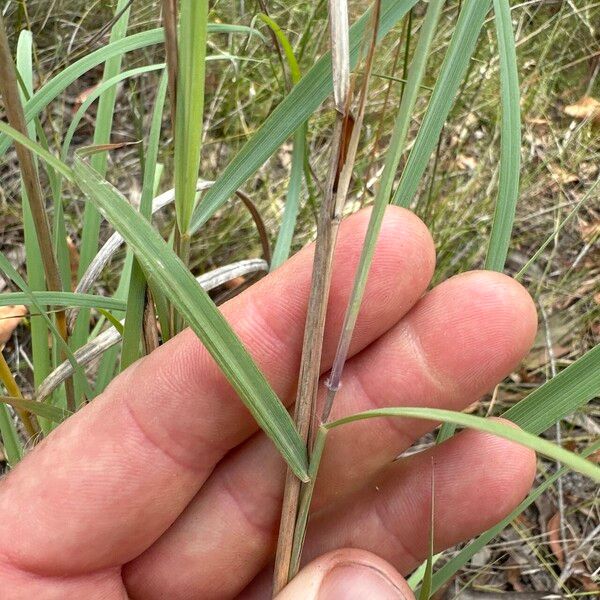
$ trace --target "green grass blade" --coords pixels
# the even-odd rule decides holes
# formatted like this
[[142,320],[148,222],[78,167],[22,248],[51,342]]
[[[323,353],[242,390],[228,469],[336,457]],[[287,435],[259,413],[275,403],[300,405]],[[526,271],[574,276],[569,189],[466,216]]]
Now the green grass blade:
[[4,452],[8,463],[10,467],[14,467],[21,459],[23,455],[23,448],[9,410],[5,404],[0,404],[0,434],[4,448]]
[[6,408],[6,404],[18,409],[24,410],[55,423],[61,423],[71,414],[67,410],[44,403],[11,396],[0,396],[0,403],[2,403],[2,408]]
[[[140,351],[142,335],[143,316],[146,294],[146,280],[140,264],[134,259],[132,266],[127,304],[127,314],[123,330],[123,338],[121,356],[121,371],[138,359],[141,355]],[[148,142],[145,154],[145,162],[140,205],[140,213],[146,220],[150,221],[152,213],[152,201],[153,197],[163,112],[166,96],[168,79],[167,74],[163,70],[155,101]]]
[[294,133],[294,138],[289,182],[281,224],[271,259],[270,270],[273,270],[282,265],[289,257],[298,214],[300,205],[300,199],[304,169],[304,162],[306,147],[307,126],[303,125]]
[[462,5],[460,15],[435,85],[427,111],[408,159],[392,201],[395,205],[409,206],[417,190],[419,183],[436,146],[444,124],[447,119],[459,87],[467,69],[472,56],[490,4],[489,0],[465,0]]
[[275,21],[267,15],[263,13],[260,13],[256,16],[272,30],[282,48],[289,66],[292,83],[294,86],[300,81],[301,77],[300,69],[291,45],[287,37]]
[[[425,576],[428,565],[428,559],[416,569],[411,574],[407,579],[407,583],[412,590],[417,590],[421,584]],[[443,556],[443,553],[438,553],[432,557],[431,563],[433,568],[438,560]],[[433,572],[432,574],[432,580],[433,578]]]
[[[9,260],[5,257],[3,253],[0,253],[0,270],[20,288],[24,294],[28,296],[30,300],[30,305],[35,307],[38,314],[42,316],[58,345],[64,352],[75,371],[83,374],[74,356],[69,347],[62,338],[53,322],[48,316],[25,281],[11,264]],[[30,148],[40,147],[27,138]]]
[[56,171],[70,181],[73,177],[73,173],[71,169],[58,158],[39,144],[33,141],[19,132],[3,121],[0,121],[0,132],[12,140],[14,140],[26,147],[47,163]]
[[538,434],[544,431],[568,415],[573,413],[600,394],[600,344],[593,348],[557,375],[531,393],[524,399],[505,412],[502,416],[512,421],[524,429],[532,433]]
[[367,411],[339,419],[325,425],[326,428],[331,429],[348,423],[371,418],[394,417],[415,418],[445,422],[486,432],[523,445],[541,454],[564,464],[595,481],[600,482],[600,467],[585,459],[557,445],[526,431],[518,429],[497,421],[449,410],[415,407],[393,407]]
[[435,473],[434,466],[432,465],[431,488],[431,498],[430,519],[429,540],[428,555],[425,566],[422,583],[419,594],[419,600],[429,600],[432,594],[432,577],[433,563],[435,558],[434,551],[434,536],[435,514]]
[[[298,214],[304,169],[304,160],[306,149],[307,126],[303,124],[294,134],[294,138],[289,182],[281,225],[279,231],[271,260],[270,269],[274,270],[286,261],[289,256]],[[289,67],[292,84],[297,85],[301,78],[301,72],[292,47],[287,37],[275,21],[267,15],[261,13],[257,17],[268,25],[275,35],[284,52]]]
[[17,304],[29,306],[33,305],[34,300],[38,306],[50,306],[99,308],[114,311],[125,311],[127,305],[122,300],[95,295],[66,292],[31,291],[31,295],[21,292],[0,293],[0,306],[9,306]]
[[[90,203],[86,203],[84,208],[77,277],[81,278],[98,250],[98,243],[100,231],[101,215],[95,206]],[[100,97],[95,124],[93,140],[93,145],[104,145],[110,142],[117,90],[116,86],[110,86]],[[115,9],[115,15],[120,15],[116,23],[112,25],[109,43],[115,43],[125,38],[129,20],[130,9],[128,0],[118,0]],[[71,339],[71,347],[77,349],[85,344],[89,335],[90,311],[84,307],[79,313],[76,320]],[[107,81],[119,75],[123,56],[120,54],[105,60],[102,82]],[[96,153],[91,159],[91,167],[104,177],[107,169],[107,153]],[[81,383],[76,377],[75,382],[75,395],[78,403],[83,399],[80,391]]]
[[124,328],[118,319],[112,315],[109,311],[103,309],[99,309],[100,312],[108,322],[112,324],[114,328],[118,331],[122,338],[124,332]]
[[[301,126],[333,91],[331,57],[328,51],[320,58],[262,124],[252,137],[222,172],[214,185],[206,194],[194,211],[189,232],[194,233],[227,201],[244,182],[252,176],[281,145],[288,138]],[[381,14],[378,33],[379,42],[418,0],[383,0],[381,4]],[[365,29],[369,25],[371,11],[369,8],[350,29],[350,53],[351,69],[357,64]]]
[[493,0],[500,61],[501,103],[502,120],[501,125],[501,146],[498,196],[493,221],[485,264],[487,270],[503,271],[507,256],[519,192],[520,170],[521,132],[520,93],[516,51],[511,19],[511,12],[509,0]]
[[389,147],[386,153],[385,162],[380,184],[374,204],[384,207],[388,204],[399,163],[406,146],[406,141],[415,104],[422,84],[426,66],[434,37],[445,0],[432,0],[429,4],[419,35],[413,58],[409,68],[406,83],[403,90],[402,99],[397,114]]
[[[31,304],[36,307],[37,311],[43,318],[53,336],[54,341],[64,353],[73,367],[75,375],[81,382],[84,391],[90,398],[91,391],[84,373],[78,364],[69,346],[63,339],[53,322],[43,310],[37,301],[28,285],[14,268],[5,256],[0,253],[0,268],[31,300]],[[59,173],[69,181],[73,181],[74,175],[71,169],[42,146],[14,129],[0,120],[0,132],[26,147],[37,156],[49,164]]]
[[[24,241],[26,255],[27,259],[26,264],[27,280],[31,290],[46,290],[46,279],[35,227],[25,187],[21,181],[21,200],[23,215]],[[41,383],[50,372],[51,364],[51,357],[48,345],[49,330],[43,318],[39,316],[32,316],[30,321],[31,331],[31,352],[34,383],[36,387]],[[28,31],[22,31],[19,35],[16,56],[16,67],[23,85],[22,95],[22,103],[26,102],[26,97],[33,96],[32,34]],[[31,139],[36,140],[36,130],[35,123],[31,122],[28,126],[28,134]]]
[[176,216],[179,232],[183,235],[187,234],[196,196],[196,184],[199,169],[203,122],[205,73],[205,64],[207,33],[208,0],[181,0],[180,5],[181,10],[178,49],[178,58],[175,136],[175,202]]
[[102,178],[76,154],[75,167],[78,183],[82,190],[126,240],[146,273],[163,291],[199,337],[260,426],[273,441],[294,472],[303,480],[307,480],[307,457],[306,450],[290,416],[223,316],[189,271],[160,236],[142,216],[134,210],[118,191]]
[[[567,473],[568,467],[563,467],[541,484],[535,488],[510,514],[497,524],[479,536],[462,549],[458,554],[449,559],[447,563],[433,574],[431,588],[433,595],[460,570],[478,552],[500,533],[507,526],[555,484],[558,479]],[[600,449],[600,441],[582,452],[582,457],[586,457]]]
[[[118,344],[105,352],[102,357],[96,378],[93,392],[94,396],[104,391],[116,374],[119,354],[121,349]],[[114,298],[122,300],[126,302],[128,296],[129,286],[133,264],[133,254],[129,249],[126,253],[124,264],[117,289],[114,294]]]

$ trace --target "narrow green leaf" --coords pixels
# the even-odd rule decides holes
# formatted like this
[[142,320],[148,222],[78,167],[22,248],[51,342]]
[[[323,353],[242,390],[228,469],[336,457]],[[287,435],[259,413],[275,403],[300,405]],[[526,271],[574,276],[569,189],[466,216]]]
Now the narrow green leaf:
[[443,126],[447,119],[459,87],[475,49],[476,43],[490,5],[490,0],[464,0],[461,11],[432,94],[428,108],[416,138],[392,201],[394,204],[406,207],[410,205],[431,156],[438,142]]
[[7,406],[3,404],[0,407],[0,434],[3,443],[5,456],[10,467],[15,466],[21,459],[23,455],[23,448],[10,413]]
[[34,299],[39,306],[50,306],[99,308],[116,311],[124,311],[126,307],[125,302],[112,298],[88,294],[83,294],[68,292],[46,292],[32,291],[30,295],[22,292],[13,292],[0,294],[0,306],[8,306],[18,304],[29,306],[33,305]]
[[119,320],[113,315],[108,311],[104,309],[99,309],[99,311],[113,326],[119,333],[122,337],[124,333],[124,327]]
[[600,482],[600,467],[585,459],[561,447],[535,435],[500,422],[476,416],[448,410],[416,407],[393,407],[367,411],[339,419],[324,426],[329,430],[347,423],[373,418],[390,417],[399,417],[423,419],[444,422],[475,429],[489,433],[520,444],[534,450],[539,453],[564,464],[594,480]]
[[0,121],[0,132],[11,139],[16,141],[29,149],[51,166],[54,170],[58,172],[67,179],[71,180],[73,176],[72,170],[58,158],[40,145],[22,134],[3,121]]
[[428,556],[425,565],[422,584],[420,589],[419,600],[429,600],[432,593],[432,572],[435,555],[434,554],[434,534],[435,512],[435,471],[432,464],[431,487],[431,497],[430,520],[429,539]]
[[[93,258],[97,254],[101,220],[100,214],[94,205],[87,202],[84,207],[77,276],[78,280],[82,277]],[[94,130],[93,144],[97,146],[110,143],[114,111],[117,92],[116,86],[111,86],[100,96]],[[111,28],[110,43],[116,43],[125,38],[129,21],[130,7],[128,0],[118,0],[115,7],[115,14],[120,16]],[[82,347],[87,341],[89,334],[90,311],[86,307],[78,312],[69,345],[74,349]],[[121,69],[123,55],[119,54],[106,59],[102,81],[107,81],[117,76]],[[104,177],[107,169],[107,153],[103,152],[92,156],[90,166]],[[78,378],[74,378],[75,396],[78,402],[82,401],[81,386],[82,382]]]
[[[136,259],[133,260],[127,304],[127,314],[122,334],[123,338],[121,356],[121,371],[139,358],[141,354],[140,349],[143,330],[143,316],[146,294],[146,281],[143,271]],[[145,153],[145,164],[140,205],[140,213],[146,220],[150,221],[152,213],[152,202],[154,193],[161,128],[168,81],[167,73],[163,71],[155,100],[148,143]]]
[[[46,280],[42,258],[31,210],[25,187],[21,181],[21,200],[26,258],[26,277],[31,290],[46,290]],[[31,355],[32,359],[34,383],[37,387],[50,372],[51,358],[48,345],[49,330],[43,318],[38,316],[32,316],[30,325],[31,333]],[[33,41],[31,32],[24,30],[19,34],[16,57],[16,67],[22,83],[21,97],[23,105],[33,93],[33,66],[32,62],[33,46]],[[28,126],[28,135],[32,140],[36,140],[36,126],[32,121]]]
[[501,147],[498,195],[485,264],[487,270],[503,271],[508,251],[519,192],[521,137],[520,93],[515,41],[513,33],[509,0],[493,0],[496,27],[500,59],[501,101],[502,120],[501,125]]
[[307,480],[307,452],[290,416],[250,356],[220,312],[189,271],[150,224],[124,199],[118,191],[86,164],[80,156],[75,154],[75,169],[78,184],[86,195],[129,244],[148,277],[160,287],[199,337],[260,426],[273,441],[294,472],[303,480]]
[[187,234],[196,196],[196,182],[198,178],[203,124],[206,46],[207,32],[208,0],[181,0],[180,30],[178,47],[177,94],[177,102],[175,132],[175,204],[178,227],[181,234]]
[[568,415],[573,413],[600,394],[600,344],[593,348],[557,375],[538,388],[521,401],[505,412],[502,416],[512,421],[529,432],[536,434],[541,433]]
[[[333,91],[331,55],[329,51],[320,58],[262,124],[256,132],[221,173],[215,184],[207,193],[195,209],[190,226],[190,233],[196,232],[235,192],[246,180],[252,176],[281,145],[288,138],[300,127]],[[378,31],[379,42],[418,0],[382,0],[380,21]],[[350,53],[351,69],[357,64],[366,27],[369,25],[371,10],[369,8],[350,29]]]
[[[274,270],[286,261],[289,257],[299,209],[306,148],[307,127],[304,123],[294,134],[294,138],[289,182],[282,220],[271,260],[270,269]],[[267,15],[261,13],[257,17],[271,28],[284,51],[289,68],[293,85],[297,85],[301,78],[301,71],[288,38],[275,21]]]
[[[413,111],[424,74],[429,52],[445,0],[432,0],[429,4],[417,44],[414,57],[409,70],[406,84],[396,118],[389,147],[386,155],[383,173],[377,190],[354,281],[334,361],[329,378],[330,390],[336,390],[339,386],[363,296],[380,229],[392,189],[395,176],[405,145]],[[333,398],[331,394],[328,398],[329,409]]]
[[298,214],[300,206],[300,199],[304,169],[307,129],[306,125],[302,125],[294,134],[292,157],[289,183],[286,196],[282,220],[271,260],[270,270],[274,270],[283,264],[289,257]]
[[[3,253],[0,253],[0,271],[4,272],[29,298],[33,307],[37,308],[37,313],[42,316],[60,348],[64,351],[68,359],[75,371],[83,374],[72,352],[60,335],[53,322],[44,311],[27,284]],[[31,144],[32,148],[41,148],[26,137],[25,139]]]
[[294,85],[300,81],[301,77],[300,69],[291,45],[286,35],[272,18],[263,13],[260,13],[256,16],[267,25],[272,30],[283,50],[290,69],[291,79]]
[[43,418],[56,423],[61,423],[71,414],[66,410],[49,404],[21,398],[9,396],[0,396],[0,402],[4,405],[9,405],[15,408],[24,410]]
[[[409,577],[407,577],[407,582],[409,586],[412,590],[417,590],[421,584],[425,576],[428,565],[428,559],[417,568],[413,571]],[[432,562],[432,568],[443,555],[443,553],[438,553],[432,557],[431,564]],[[433,578],[433,572],[432,574],[432,580]]]
[[69,149],[74,135],[81,121],[87,110],[102,94],[122,81],[134,77],[165,68],[165,63],[158,63],[124,71],[109,79],[103,82],[90,93],[82,103],[70,122],[68,130],[64,137],[62,146],[61,159],[65,162],[67,161]]

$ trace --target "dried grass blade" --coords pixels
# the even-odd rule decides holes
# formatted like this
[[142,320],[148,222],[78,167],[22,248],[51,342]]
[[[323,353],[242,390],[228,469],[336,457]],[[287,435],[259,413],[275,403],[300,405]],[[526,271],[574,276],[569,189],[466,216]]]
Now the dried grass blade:
[[347,2],[344,0],[328,0],[329,8],[329,17],[333,87],[334,104],[337,111],[342,114],[345,114],[347,107],[347,102],[350,89],[350,51],[348,13]]

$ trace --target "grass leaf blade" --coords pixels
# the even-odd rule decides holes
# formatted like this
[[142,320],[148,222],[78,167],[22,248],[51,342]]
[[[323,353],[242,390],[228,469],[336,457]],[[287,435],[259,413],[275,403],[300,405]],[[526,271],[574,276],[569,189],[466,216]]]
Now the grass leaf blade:
[[455,96],[466,71],[490,5],[489,0],[464,0],[458,21],[436,82],[427,111],[408,159],[392,201],[394,204],[405,207],[409,206],[417,190],[419,183],[437,143],[454,101]]
[[521,136],[520,93],[515,41],[512,29],[510,4],[508,0],[493,0],[496,27],[500,59],[501,99],[502,120],[501,125],[501,144],[499,182],[498,194],[485,264],[487,270],[503,271],[508,251],[519,192]]
[[297,432],[290,416],[223,316],[189,271],[146,220],[130,206],[120,193],[86,164],[80,156],[75,155],[75,166],[78,182],[82,190],[127,241],[148,277],[157,283],[199,337],[260,426],[273,441],[294,472],[303,480],[307,480],[307,460],[306,449]]
[[502,416],[512,421],[529,432],[536,434],[540,434],[560,420],[583,406],[600,394],[600,343],[562,371],[505,412]]
[[0,396],[0,403],[6,408],[4,405],[9,405],[17,409],[23,410],[53,422],[56,423],[60,423],[66,419],[71,413],[68,411],[58,407],[45,403],[18,397],[6,396]]
[[331,429],[348,423],[371,418],[388,417],[401,417],[431,420],[454,424],[483,431],[523,445],[537,452],[564,464],[594,480],[600,482],[600,467],[578,455],[524,430],[517,429],[497,421],[459,412],[440,409],[413,407],[390,407],[392,408],[375,409],[342,418],[325,425],[326,428]]

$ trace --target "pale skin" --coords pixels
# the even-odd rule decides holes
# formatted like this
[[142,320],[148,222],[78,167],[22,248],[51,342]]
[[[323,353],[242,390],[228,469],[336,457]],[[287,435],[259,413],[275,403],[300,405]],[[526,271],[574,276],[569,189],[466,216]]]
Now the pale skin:
[[[0,581],[5,599],[109,599],[268,598],[285,467],[270,441],[260,431],[196,336],[187,330],[117,377],[106,391],[45,439],[0,484]],[[535,455],[521,446],[484,434],[466,430],[442,445],[400,461],[393,460],[436,424],[427,421],[380,419],[347,425],[331,433],[323,460],[305,550],[305,567],[280,596],[287,600],[306,598],[412,598],[403,578],[427,556],[431,469],[435,469],[436,500],[435,537],[437,551],[479,534],[509,513],[528,492],[535,472]],[[512,279],[495,273],[473,272],[457,276],[427,292],[435,262],[434,245],[425,226],[410,212],[391,207],[386,215],[333,418],[380,406],[426,406],[459,410],[471,405],[514,369],[533,343],[537,324],[535,309],[526,291]],[[221,309],[286,405],[292,405],[299,363],[312,260],[310,247]],[[324,345],[322,371],[325,376],[332,361],[368,218],[365,210],[341,224]]]

